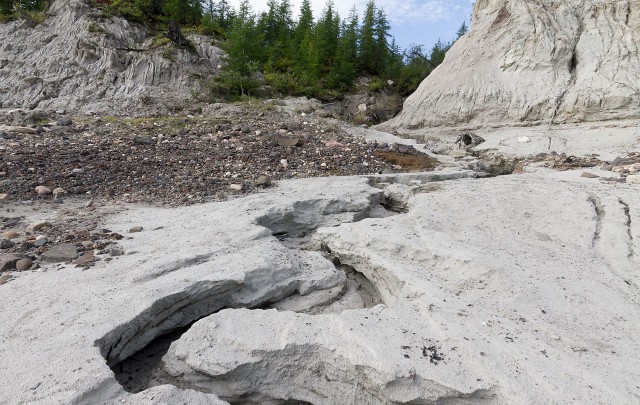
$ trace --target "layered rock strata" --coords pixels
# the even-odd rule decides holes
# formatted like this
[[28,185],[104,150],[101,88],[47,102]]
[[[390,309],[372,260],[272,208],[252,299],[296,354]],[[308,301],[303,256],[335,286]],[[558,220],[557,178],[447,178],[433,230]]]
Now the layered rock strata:
[[204,38],[191,36],[196,51],[173,47],[165,41],[155,42],[149,29],[143,25],[131,23],[121,18],[107,15],[84,0],[55,0],[47,11],[48,18],[39,25],[23,20],[0,24],[0,108],[57,109],[90,111],[103,113],[132,115],[133,111],[143,111],[152,103],[157,103],[155,110],[178,108],[196,92],[201,90],[201,81],[216,72],[221,52]]

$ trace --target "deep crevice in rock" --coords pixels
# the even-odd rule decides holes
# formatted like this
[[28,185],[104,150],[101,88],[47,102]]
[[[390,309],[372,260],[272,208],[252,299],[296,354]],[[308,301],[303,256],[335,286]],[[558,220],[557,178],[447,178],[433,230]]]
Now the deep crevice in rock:
[[[302,294],[294,281],[288,285],[278,285],[277,291],[267,292],[250,306],[232,298],[246,287],[230,281],[219,285],[202,284],[179,296],[166,297],[127,324],[123,325],[96,342],[115,375],[116,379],[127,392],[137,393],[155,386],[167,384],[183,389],[193,389],[216,395],[232,404],[309,404],[314,402],[305,402],[308,396],[298,395],[276,398],[266,390],[258,389],[241,393],[228,392],[225,387],[228,381],[232,381],[242,374],[242,370],[234,370],[231,374],[213,378],[205,376],[207,382],[203,385],[168,373],[163,360],[173,342],[179,339],[196,321],[228,308],[271,309],[304,313],[308,315],[338,313],[351,309],[370,308],[382,303],[391,304],[383,298],[402,288],[395,285],[389,286],[390,281],[377,269],[366,269],[364,273],[344,263],[325,246],[308,244],[309,238],[321,226],[334,225],[335,219],[344,219],[349,223],[380,215],[385,216],[408,212],[410,200],[416,193],[434,191],[433,185],[406,187],[408,192],[374,194],[368,207],[361,207],[359,212],[347,212],[349,218],[341,217],[340,209],[329,209],[329,218],[325,217],[324,211],[328,205],[309,203],[296,204],[293,210],[276,212],[274,216],[261,217],[257,222],[271,230],[273,235],[292,251],[319,250],[323,252],[326,259],[332,261],[335,267],[344,273],[344,283],[322,290],[315,290]],[[317,355],[306,351],[297,354],[324,371],[333,366],[318,360],[311,361]],[[383,398],[383,387],[362,386],[358,388],[362,395]],[[264,369],[271,369],[270,364],[289,362],[279,357],[291,355],[284,351],[269,354]],[[340,369],[336,378],[343,376],[346,380],[341,382],[337,380],[333,384],[347,384],[348,376]],[[250,375],[265,372],[251,368]]]

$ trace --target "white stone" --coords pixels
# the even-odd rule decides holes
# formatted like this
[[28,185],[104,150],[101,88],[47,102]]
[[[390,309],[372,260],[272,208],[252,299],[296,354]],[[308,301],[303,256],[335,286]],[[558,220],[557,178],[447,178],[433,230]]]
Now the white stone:
[[640,184],[640,175],[630,175],[626,177],[626,182],[630,184]]
[[522,136],[518,138],[518,142],[521,143],[529,143],[531,142],[530,138],[525,136]]

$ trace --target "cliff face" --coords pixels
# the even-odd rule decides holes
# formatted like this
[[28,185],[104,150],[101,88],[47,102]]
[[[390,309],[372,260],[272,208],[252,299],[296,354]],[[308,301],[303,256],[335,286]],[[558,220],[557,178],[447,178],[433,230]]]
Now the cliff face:
[[181,49],[173,49],[171,45],[155,45],[148,30],[142,25],[132,24],[121,18],[102,15],[101,11],[89,6],[82,0],[56,0],[47,12],[49,17],[44,23],[34,26],[25,20],[0,24],[0,108],[24,108],[82,110],[110,113],[132,113],[132,109],[142,108],[151,101],[166,106],[176,105],[189,99],[194,91],[198,91],[202,79],[217,71],[221,51],[208,43],[204,38],[192,37],[197,49],[197,54]]
[[402,113],[382,126],[388,129],[413,129],[427,127],[477,125],[501,125],[521,123],[555,123],[605,120],[640,116],[640,0],[478,0],[475,5],[471,31],[453,46],[442,65],[437,68],[406,101]]

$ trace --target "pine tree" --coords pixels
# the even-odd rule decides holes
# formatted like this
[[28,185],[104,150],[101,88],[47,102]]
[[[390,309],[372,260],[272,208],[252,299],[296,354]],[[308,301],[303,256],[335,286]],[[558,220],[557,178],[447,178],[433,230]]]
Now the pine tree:
[[243,0],[240,5],[237,16],[234,20],[233,27],[222,47],[226,53],[224,71],[219,80],[232,92],[243,95],[251,94],[256,91],[260,83],[257,77],[259,69],[259,61],[263,59],[262,48],[264,37],[256,28],[255,16],[252,11],[249,0]]
[[303,40],[306,34],[313,28],[314,24],[314,20],[310,2],[310,0],[303,0],[300,10],[300,15],[294,30],[293,36],[295,44],[298,46]]
[[444,60],[446,53],[450,47],[450,44],[445,44],[440,38],[433,47],[431,51],[429,59],[434,66],[440,65]]
[[375,58],[375,64],[374,73],[381,76],[387,69],[391,55],[390,49],[388,41],[390,26],[383,10],[381,9],[377,9],[374,28],[375,44],[374,52]]
[[344,90],[348,89],[356,78],[357,74],[358,40],[358,15],[354,6],[351,10],[348,20],[343,21],[341,29],[341,33],[336,55],[336,60],[334,69],[331,78],[330,83],[333,87]]
[[359,59],[359,71],[363,73],[375,74],[375,36],[374,29],[376,21],[376,7],[374,1],[370,0],[366,7],[360,32],[360,37],[359,41],[360,45],[358,61]]
[[340,31],[340,19],[338,14],[334,10],[334,5],[332,0],[328,0],[324,10],[323,15],[316,25],[316,37],[319,61],[318,61],[324,68],[324,74],[330,71],[335,62],[335,57],[338,46]]
[[461,38],[463,36],[468,32],[468,27],[465,20],[459,28],[456,34],[457,36],[456,40]]
[[163,7],[163,11],[168,20],[177,22],[184,25],[197,25],[202,19],[202,10],[200,0],[166,0]]

